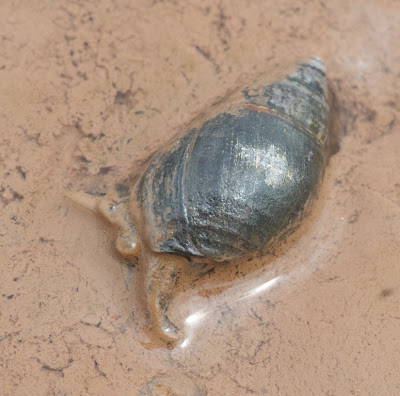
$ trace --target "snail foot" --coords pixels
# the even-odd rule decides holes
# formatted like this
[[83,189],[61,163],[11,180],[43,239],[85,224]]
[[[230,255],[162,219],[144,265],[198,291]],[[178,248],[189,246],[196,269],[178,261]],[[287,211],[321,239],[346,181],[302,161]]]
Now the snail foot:
[[146,309],[149,321],[149,326],[145,329],[146,333],[152,341],[146,348],[157,348],[162,347],[172,349],[176,346],[178,339],[177,333],[178,329],[170,320],[168,314],[168,310],[176,292],[176,288],[183,262],[188,263],[185,259],[180,260],[175,256],[167,254],[157,254],[153,253],[148,255],[144,269],[143,294],[145,298]]

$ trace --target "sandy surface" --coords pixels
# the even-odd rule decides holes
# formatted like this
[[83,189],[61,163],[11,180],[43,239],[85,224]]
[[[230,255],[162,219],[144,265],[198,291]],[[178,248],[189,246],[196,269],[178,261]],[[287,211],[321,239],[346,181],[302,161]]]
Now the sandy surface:
[[[0,261],[0,393],[6,395],[88,394],[191,395],[348,395],[392,395],[400,393],[400,131],[400,46],[400,13],[395,1],[209,1],[103,1],[91,2],[2,1],[0,5]],[[331,158],[321,190],[318,213],[305,235],[283,255],[267,265],[258,260],[258,270],[219,287],[222,292],[210,296],[202,290],[188,289],[174,300],[172,309],[185,337],[173,351],[143,348],[145,318],[134,293],[137,269],[121,261],[112,250],[112,237],[103,223],[62,199],[67,188],[109,193],[140,169],[147,157],[177,134],[180,128],[230,89],[238,79],[311,56],[323,57],[339,105],[335,117],[342,123],[340,151]]]

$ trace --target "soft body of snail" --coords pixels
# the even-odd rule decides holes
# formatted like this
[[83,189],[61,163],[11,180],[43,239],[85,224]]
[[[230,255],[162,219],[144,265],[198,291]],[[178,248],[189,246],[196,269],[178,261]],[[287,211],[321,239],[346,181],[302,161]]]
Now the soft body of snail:
[[176,337],[167,315],[168,306],[178,274],[187,257],[224,263],[251,255],[264,253],[280,239],[295,229],[308,212],[322,177],[326,160],[329,118],[328,91],[324,65],[317,57],[297,65],[293,72],[271,83],[262,78],[254,81],[245,88],[229,95],[200,120],[196,121],[188,131],[154,156],[136,184],[130,188],[130,201],[117,204],[94,200],[82,204],[101,214],[121,230],[116,245],[118,251],[126,258],[138,257],[143,275],[142,290],[154,334],[169,347],[175,346]]

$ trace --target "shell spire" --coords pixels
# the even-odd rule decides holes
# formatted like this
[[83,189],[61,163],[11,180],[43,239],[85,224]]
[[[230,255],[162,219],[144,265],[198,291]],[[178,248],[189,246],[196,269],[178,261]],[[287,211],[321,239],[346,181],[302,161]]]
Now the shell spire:
[[266,86],[258,86],[256,90],[245,89],[243,93],[246,99],[252,104],[259,106],[264,106],[281,114],[296,122],[309,132],[315,136],[321,144],[325,144],[327,137],[327,126],[329,122],[328,88],[327,83],[325,66],[321,59],[314,57],[307,61],[303,62],[283,80],[274,82]]

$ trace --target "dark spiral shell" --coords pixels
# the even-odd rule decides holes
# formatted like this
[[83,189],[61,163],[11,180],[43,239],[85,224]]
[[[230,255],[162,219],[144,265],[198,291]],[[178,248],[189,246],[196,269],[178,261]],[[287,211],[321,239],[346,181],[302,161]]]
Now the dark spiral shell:
[[324,66],[318,58],[311,58],[282,80],[267,84],[258,82],[242,91],[239,103],[232,107],[228,100],[223,110],[200,126],[190,130],[174,144],[154,157],[137,186],[136,197],[140,207],[145,236],[152,250],[224,260],[238,257],[263,250],[275,238],[293,228],[302,217],[322,178],[329,119],[329,109],[327,97],[327,85]]

